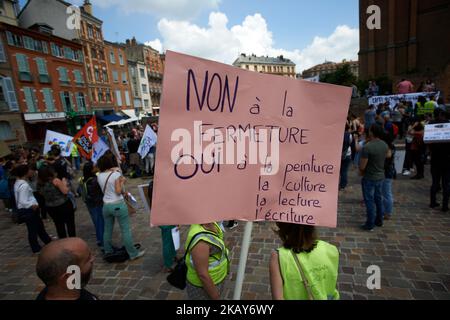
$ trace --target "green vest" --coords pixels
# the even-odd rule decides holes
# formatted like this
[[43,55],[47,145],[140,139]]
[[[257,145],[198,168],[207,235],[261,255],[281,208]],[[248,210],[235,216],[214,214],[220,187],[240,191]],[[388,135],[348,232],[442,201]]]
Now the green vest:
[[[219,248],[220,252],[209,257],[209,274],[215,285],[222,283],[228,274],[229,270],[229,266],[228,251],[223,240],[223,232],[219,225],[215,223],[216,228],[219,230],[219,234],[216,233],[212,234],[212,232],[197,224],[190,227],[186,242],[186,251],[187,247],[193,238],[195,236],[186,255],[187,277],[187,281],[191,284],[197,287],[202,287],[202,283],[198,276],[193,264],[191,253],[192,250],[199,241],[203,241],[212,246]],[[200,232],[207,232],[210,234],[202,234],[196,235]]]
[[[298,256],[303,270],[311,287],[311,290],[315,300],[335,300],[339,299],[339,293],[336,288],[338,275],[339,253],[336,247],[324,241],[318,241],[316,247],[309,253],[301,252]],[[301,278],[300,272],[297,267],[295,260],[290,249],[282,248],[278,249],[280,270],[283,281],[283,291],[285,300],[308,300],[308,295]]]
[[435,102],[431,100],[427,102],[426,102],[424,106],[424,114],[433,114],[435,109]]

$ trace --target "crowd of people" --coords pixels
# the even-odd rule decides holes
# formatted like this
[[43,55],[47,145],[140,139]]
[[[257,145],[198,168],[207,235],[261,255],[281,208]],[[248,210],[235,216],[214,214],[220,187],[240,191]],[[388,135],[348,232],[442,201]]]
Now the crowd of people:
[[[432,185],[430,189],[430,207],[434,209],[440,207],[443,212],[448,212],[448,206],[450,190],[450,143],[425,144],[424,138],[425,126],[429,124],[449,123],[449,111],[441,97],[436,102],[434,96],[427,100],[423,95],[414,106],[412,102],[401,101],[395,107],[391,109],[389,102],[376,106],[370,105],[364,115],[364,121],[350,113],[347,121],[343,145],[339,189],[345,190],[348,183],[348,171],[353,160],[354,166],[358,168],[362,177],[361,183],[363,199],[367,214],[367,219],[362,228],[369,231],[373,230],[375,226],[382,227],[385,220],[389,220],[392,216],[394,199],[392,191],[392,183],[398,174],[409,176],[414,172],[413,180],[422,180],[425,176],[425,165],[428,161],[431,166]],[[405,156],[402,172],[397,173],[394,160],[399,145],[405,147]],[[442,204],[437,202],[437,193],[442,190]],[[410,86],[406,82],[403,86]]]
[[[0,197],[17,222],[26,224],[31,251],[38,255],[37,274],[46,286],[37,298],[41,300],[64,299],[98,300],[97,296],[86,290],[94,264],[92,252],[84,240],[77,238],[76,225],[74,212],[77,208],[76,197],[81,197],[90,215],[95,232],[97,245],[107,257],[123,251],[130,260],[141,258],[145,253],[134,241],[130,220],[130,208],[125,173],[130,177],[153,175],[156,146],[142,160],[138,150],[144,132],[142,127],[136,127],[127,134],[119,131],[117,141],[120,152],[120,158],[108,150],[95,164],[90,161],[82,162],[78,153],[72,149],[70,159],[62,157],[60,148],[55,144],[45,156],[37,149],[20,149],[0,162]],[[450,192],[450,143],[426,145],[423,140],[425,124],[448,123],[449,113],[442,101],[426,100],[421,98],[416,105],[402,101],[392,109],[386,104],[368,107],[363,120],[350,113],[347,120],[342,152],[339,187],[343,192],[348,186],[348,171],[352,166],[358,168],[361,176],[361,187],[367,218],[361,229],[368,231],[380,226],[394,214],[394,202],[392,184],[397,175],[394,159],[398,146],[404,138],[406,153],[402,175],[408,176],[415,166],[416,175],[411,179],[420,180],[425,176],[424,166],[427,158],[431,165],[432,185],[430,189],[430,207],[447,212]],[[269,262],[270,282],[273,299],[339,299],[339,293],[336,288],[339,259],[339,252],[335,246],[320,240],[314,227],[277,222],[277,233],[283,246],[273,252]],[[187,269],[186,279],[187,295],[190,300],[221,299],[223,294],[224,284],[230,272],[230,253],[224,238],[224,222],[212,222],[208,224],[191,225],[187,234],[184,259],[180,259],[172,238],[172,230],[178,226],[161,227],[164,272],[175,273],[177,265],[184,261]],[[82,273],[82,290],[67,290],[67,267],[74,264],[79,265]],[[122,250],[114,247],[112,240],[115,220],[118,224],[124,246]],[[52,218],[58,236],[47,234],[43,220],[48,220],[47,215]],[[311,275],[312,266],[319,263],[324,267],[318,271],[322,276]],[[227,221],[225,226],[232,229],[238,224],[234,221]],[[107,135],[103,131],[100,138],[110,145]],[[442,190],[442,204],[438,204],[437,195]],[[153,131],[158,132],[157,125],[152,125]],[[81,170],[81,177],[77,180],[78,171]]]

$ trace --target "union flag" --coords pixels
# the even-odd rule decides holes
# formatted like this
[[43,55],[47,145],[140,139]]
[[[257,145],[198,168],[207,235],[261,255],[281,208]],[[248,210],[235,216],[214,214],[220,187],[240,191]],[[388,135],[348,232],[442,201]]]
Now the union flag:
[[92,149],[94,144],[98,141],[99,137],[97,131],[97,127],[95,115],[73,138],[73,143],[77,146],[79,151],[81,155],[87,159],[91,159],[92,155]]

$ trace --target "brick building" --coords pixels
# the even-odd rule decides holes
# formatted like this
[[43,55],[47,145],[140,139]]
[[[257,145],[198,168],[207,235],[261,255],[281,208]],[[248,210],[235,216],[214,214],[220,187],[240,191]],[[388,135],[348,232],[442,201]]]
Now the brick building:
[[[366,80],[380,76],[387,76],[393,80],[394,86],[403,77],[412,80],[417,88],[420,83],[428,79],[432,79],[444,94],[449,102],[450,96],[450,41],[448,36],[450,28],[450,0],[442,0],[423,1],[415,0],[360,0],[360,50],[359,54],[360,68],[360,78]],[[381,10],[381,29],[369,30],[366,25],[369,15],[365,12],[370,5],[378,5]]]
[[133,113],[134,115],[134,110],[132,98],[132,91],[127,57],[124,46],[122,45],[105,41],[105,45],[109,72],[109,77],[111,85],[111,94],[113,95],[114,107],[116,112],[128,109],[133,109]]
[[55,35],[70,40],[75,40],[79,42],[83,45],[83,53],[85,61],[85,71],[87,76],[89,95],[93,110],[99,116],[111,114],[115,112],[114,100],[109,77],[110,73],[106,55],[105,46],[102,29],[103,22],[93,15],[92,5],[89,0],[85,0],[83,4],[80,8],[81,20],[79,28],[67,28],[67,22],[70,17],[67,13],[68,8],[71,4],[61,0],[29,0],[19,15],[19,20],[20,26],[27,28],[32,25],[43,21],[47,24],[53,27]]
[[52,27],[44,24],[36,24],[27,29],[1,23],[2,42],[12,70],[12,78],[16,93],[18,105],[23,115],[24,125],[28,141],[43,141],[47,129],[74,134],[86,121],[90,113],[84,69],[83,57],[81,44],[54,36]]
[[125,44],[127,55],[129,60],[136,62],[142,61],[146,66],[149,85],[149,92],[151,99],[150,106],[144,106],[144,108],[151,108],[153,115],[159,115],[161,94],[162,92],[162,84],[164,69],[164,55],[161,55],[158,51],[147,45],[138,43],[135,38],[126,40],[126,44]]

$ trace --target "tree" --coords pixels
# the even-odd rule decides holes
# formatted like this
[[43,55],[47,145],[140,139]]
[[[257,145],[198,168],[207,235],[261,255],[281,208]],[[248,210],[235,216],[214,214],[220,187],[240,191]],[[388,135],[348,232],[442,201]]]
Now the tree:
[[345,64],[344,64],[340,67],[334,72],[333,73],[325,74],[320,77],[320,82],[346,86],[351,86],[356,83],[357,79],[355,75],[351,72],[350,66],[351,65],[347,63]]

